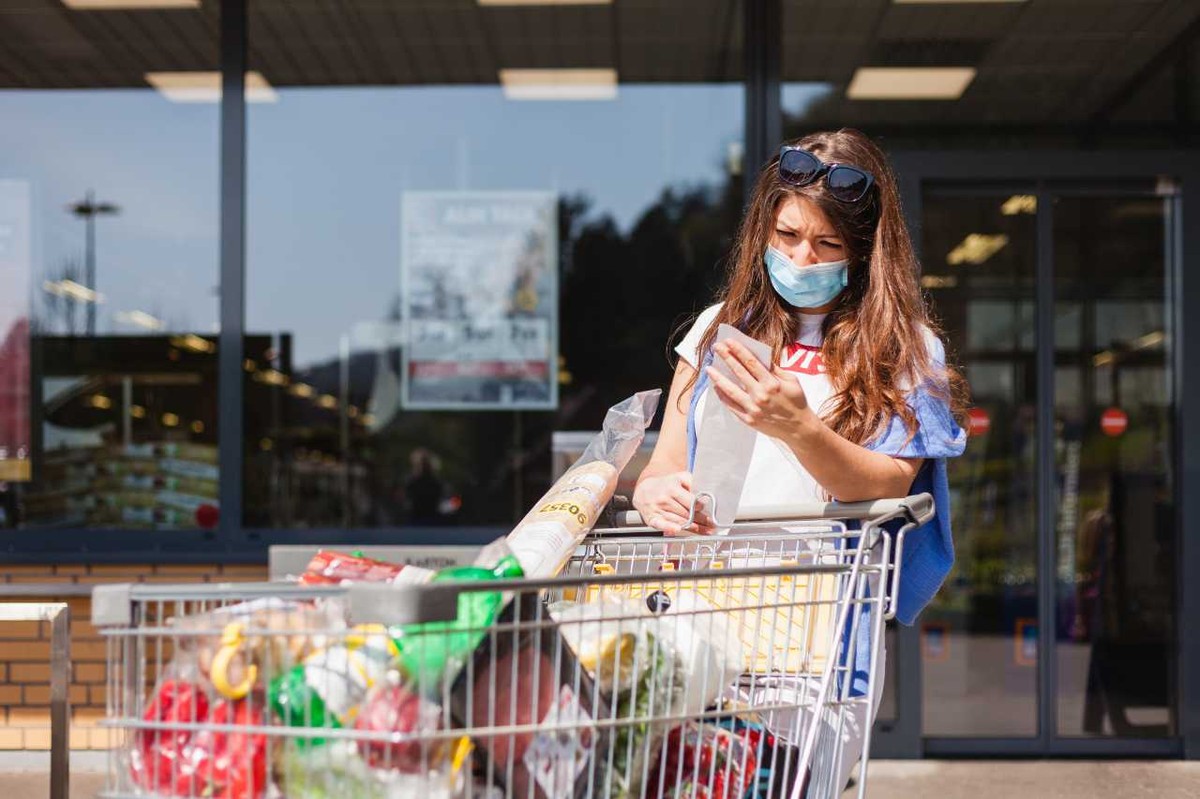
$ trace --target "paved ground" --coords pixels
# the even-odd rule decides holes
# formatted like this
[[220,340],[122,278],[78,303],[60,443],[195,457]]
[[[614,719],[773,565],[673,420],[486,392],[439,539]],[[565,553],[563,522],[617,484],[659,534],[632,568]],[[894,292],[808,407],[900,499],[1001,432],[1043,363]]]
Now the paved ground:
[[[1137,799],[1145,796],[1160,799],[1197,799],[1200,795],[1200,762],[1028,761],[878,761],[871,765],[870,799],[911,799],[927,797],[938,799]],[[0,796],[4,799],[47,799],[49,785],[45,770],[0,770]],[[71,799],[93,799],[102,786],[101,774],[78,768],[71,777]]]
[[917,797],[935,797],[941,799],[1138,799],[1145,796],[1160,799],[1197,799],[1200,795],[1200,762],[1108,761],[876,761],[870,768],[868,796],[872,799],[913,799]]

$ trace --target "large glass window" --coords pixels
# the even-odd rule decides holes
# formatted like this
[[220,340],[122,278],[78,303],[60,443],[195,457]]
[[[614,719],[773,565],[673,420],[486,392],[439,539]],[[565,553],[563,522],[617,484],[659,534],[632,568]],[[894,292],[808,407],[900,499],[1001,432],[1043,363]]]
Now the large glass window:
[[670,2],[509,7],[470,3],[318,3],[256,0],[250,3],[250,65],[272,89],[248,108],[248,200],[245,524],[255,527],[355,527],[446,524],[508,524],[523,513],[550,480],[552,432],[597,429],[608,406],[636,391],[669,381],[668,338],[711,295],[740,213],[743,115],[741,4],[735,0],[705,0],[682,9]]
[[206,0],[188,8],[114,11],[30,0],[0,7],[0,296],[0,397],[0,526],[31,528],[211,529],[217,522],[216,335],[218,331],[218,1]]

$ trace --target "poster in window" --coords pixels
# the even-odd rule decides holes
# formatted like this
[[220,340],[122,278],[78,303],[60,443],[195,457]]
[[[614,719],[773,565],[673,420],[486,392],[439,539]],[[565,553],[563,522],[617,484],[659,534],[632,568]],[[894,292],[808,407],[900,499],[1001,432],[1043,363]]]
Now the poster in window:
[[557,244],[556,195],[548,192],[461,191],[457,192],[405,192],[402,203],[401,268],[404,336],[400,400],[404,408],[430,410],[545,410],[557,407]]
[[31,190],[26,181],[0,179],[0,481],[27,481],[31,479],[30,334],[29,311],[31,268]]

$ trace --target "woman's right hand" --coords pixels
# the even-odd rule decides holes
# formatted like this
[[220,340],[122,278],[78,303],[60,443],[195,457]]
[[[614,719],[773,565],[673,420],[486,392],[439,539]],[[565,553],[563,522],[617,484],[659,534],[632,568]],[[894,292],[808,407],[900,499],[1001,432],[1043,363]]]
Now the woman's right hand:
[[694,533],[709,535],[715,532],[710,519],[699,513],[692,525],[686,525],[693,498],[691,490],[692,478],[690,472],[682,471],[642,479],[635,489],[632,501],[635,509],[640,513],[646,525],[659,530],[669,536],[679,536]]

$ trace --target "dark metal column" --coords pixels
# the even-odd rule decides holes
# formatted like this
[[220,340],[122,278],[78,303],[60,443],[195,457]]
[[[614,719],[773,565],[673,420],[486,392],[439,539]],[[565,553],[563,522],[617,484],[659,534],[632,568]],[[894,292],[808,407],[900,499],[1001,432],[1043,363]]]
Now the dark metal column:
[[1200,398],[1195,387],[1200,370],[1200,347],[1189,337],[1187,319],[1190,312],[1200,314],[1200,279],[1187,279],[1186,258],[1195,266],[1200,265],[1200,202],[1200,164],[1191,159],[1180,169],[1183,189],[1172,209],[1179,214],[1170,258],[1174,291],[1173,305],[1176,327],[1173,335],[1176,409],[1175,430],[1179,484],[1175,489],[1179,502],[1177,513],[1179,565],[1177,575],[1179,594],[1177,619],[1180,728],[1184,758],[1200,760],[1200,626],[1195,621],[1200,618],[1200,462]]
[[1057,732],[1055,623],[1056,591],[1056,501],[1054,398],[1054,309],[1055,297],[1053,251],[1053,195],[1041,183],[1037,194],[1035,324],[1037,399],[1037,452],[1038,628],[1038,737],[1042,750],[1046,751]]
[[[896,683],[893,687],[896,703],[896,720],[888,731],[876,729],[872,739],[872,756],[883,758],[920,758],[923,753],[922,726],[923,702],[919,623],[911,626],[896,623],[895,647],[887,652],[887,658],[895,663]],[[914,245],[920,253],[922,206],[922,176],[917,168],[907,168],[902,158],[895,163],[899,181],[899,188],[906,221]]]
[[218,388],[220,536],[227,544],[232,543],[241,527],[242,515],[243,433],[243,345],[245,298],[245,214],[246,158],[244,84],[247,44],[246,0],[223,0],[221,10],[221,78],[220,211],[220,315]]
[[770,159],[782,136],[782,121],[780,107],[781,56],[782,38],[782,0],[744,0],[745,96],[745,132],[744,155],[742,168],[744,177],[744,198],[748,200],[759,170]]

